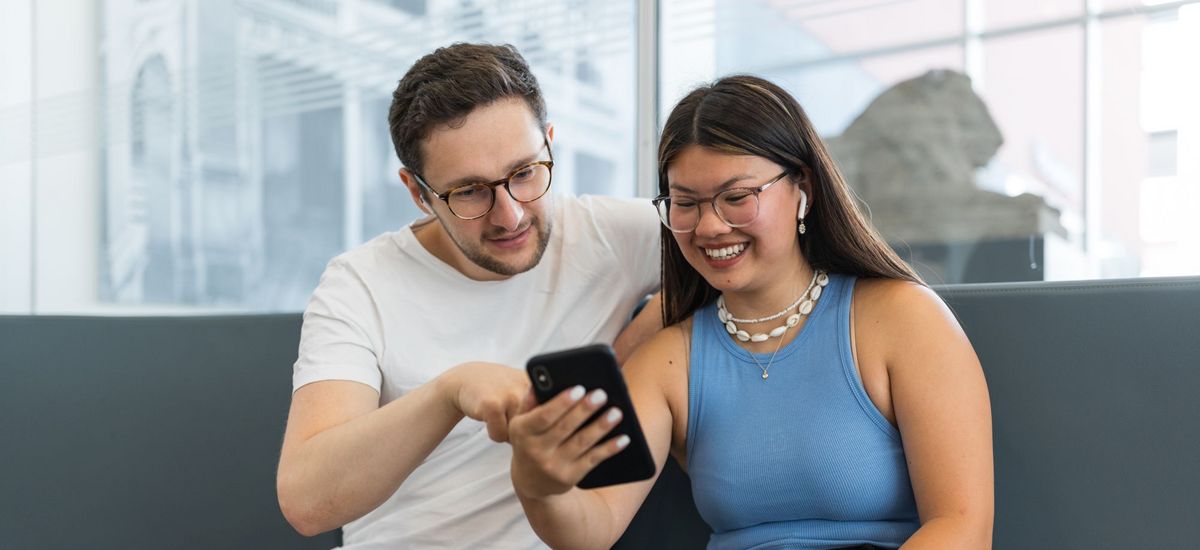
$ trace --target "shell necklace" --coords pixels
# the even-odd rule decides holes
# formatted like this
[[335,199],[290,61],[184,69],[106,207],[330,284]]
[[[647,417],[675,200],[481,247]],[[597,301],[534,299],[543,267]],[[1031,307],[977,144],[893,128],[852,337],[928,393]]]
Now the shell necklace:
[[[762,342],[772,338],[780,338],[779,344],[765,366],[760,363],[752,352],[751,357],[762,372],[762,379],[769,379],[768,371],[782,345],[782,337],[787,330],[799,324],[800,320],[811,313],[829,281],[827,272],[816,270],[807,288],[794,302],[779,312],[769,316],[755,319],[740,319],[729,313],[725,305],[724,296],[719,297],[717,313],[719,319],[725,326],[727,332],[741,342]],[[737,323],[749,324],[769,321],[780,318],[798,307],[797,313],[788,316],[784,324],[768,332],[751,334],[738,328]]]

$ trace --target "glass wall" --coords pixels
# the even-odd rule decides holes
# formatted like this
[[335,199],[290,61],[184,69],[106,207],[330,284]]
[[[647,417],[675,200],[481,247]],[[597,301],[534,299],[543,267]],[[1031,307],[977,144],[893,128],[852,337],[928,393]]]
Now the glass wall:
[[[1086,0],[659,0],[656,20],[634,0],[43,0],[8,4],[0,24],[0,278],[0,313],[173,313],[300,310],[329,258],[380,233],[397,229],[419,216],[396,176],[399,166],[388,135],[386,112],[395,83],[420,54],[455,41],[509,42],[525,53],[544,87],[556,134],[557,192],[650,195],[654,182],[636,182],[637,130],[663,120],[674,102],[695,84],[732,72],[752,72],[780,82],[801,100],[875,222],[896,249],[934,283],[1200,275],[1200,124],[1200,67],[1191,58],[1200,48],[1200,1]],[[657,50],[657,72],[638,72],[637,48]],[[657,42],[637,44],[639,19],[656,26]],[[640,154],[655,154],[649,139]]]
[[892,245],[932,283],[1079,279],[1200,274],[1200,223],[1188,213],[1200,208],[1200,116],[1200,68],[1187,53],[1200,51],[1200,6],[1196,2],[945,0],[663,0],[662,4],[660,116],[695,83],[733,72],[751,72],[781,83],[800,100],[875,222]]
[[[556,135],[557,192],[634,195],[635,4],[631,1],[583,0],[501,2],[480,0],[108,0],[104,2],[52,1],[36,3],[1,25],[7,47],[3,109],[4,240],[0,242],[1,287],[0,312],[276,311],[302,309],[327,261],[343,250],[414,220],[419,214],[399,180],[386,117],[395,83],[415,60],[435,47],[461,41],[512,43],[524,53],[543,86]],[[11,87],[10,73],[26,81]]]

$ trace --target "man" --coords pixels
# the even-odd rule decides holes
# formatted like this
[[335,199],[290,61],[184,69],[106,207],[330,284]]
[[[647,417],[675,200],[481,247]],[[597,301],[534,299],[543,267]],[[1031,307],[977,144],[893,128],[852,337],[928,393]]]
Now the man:
[[[552,195],[554,127],[548,123],[539,86],[522,57],[510,46],[459,44],[438,50],[416,62],[395,90],[389,120],[394,145],[404,167],[398,174],[414,200],[429,217],[371,241],[331,261],[305,312],[298,360],[294,368],[294,393],[277,476],[278,499],[287,520],[307,536],[343,526],[345,548],[528,548],[541,546],[522,513],[509,481],[510,446],[492,442],[507,440],[507,419],[518,411],[530,388],[522,365],[534,354],[600,341],[613,342],[639,300],[658,285],[658,221],[649,203],[600,197],[580,198]],[[662,324],[653,303],[616,342],[619,356]]]

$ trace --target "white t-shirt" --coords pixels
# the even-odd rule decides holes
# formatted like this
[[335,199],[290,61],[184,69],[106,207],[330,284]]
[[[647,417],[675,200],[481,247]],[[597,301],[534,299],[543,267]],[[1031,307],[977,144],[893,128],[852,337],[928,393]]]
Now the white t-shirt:
[[[554,224],[545,254],[535,268],[502,281],[472,281],[431,254],[415,238],[411,226],[380,236],[330,261],[305,311],[298,359],[294,366],[294,389],[319,380],[353,380],[378,389],[382,406],[455,366],[468,361],[490,361],[522,369],[532,355],[597,342],[612,343],[639,300],[659,285],[659,221],[648,201],[598,197],[555,196]],[[344,527],[344,548],[358,550],[390,548],[543,548],[527,522],[509,481],[511,446],[490,441],[483,423],[464,419],[382,506]]]

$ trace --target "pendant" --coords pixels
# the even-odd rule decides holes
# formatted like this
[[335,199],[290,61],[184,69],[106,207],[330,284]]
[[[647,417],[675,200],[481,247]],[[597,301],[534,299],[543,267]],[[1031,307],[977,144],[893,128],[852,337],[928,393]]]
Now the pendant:
[[768,373],[764,371],[762,375],[762,379],[766,380],[768,377]]

